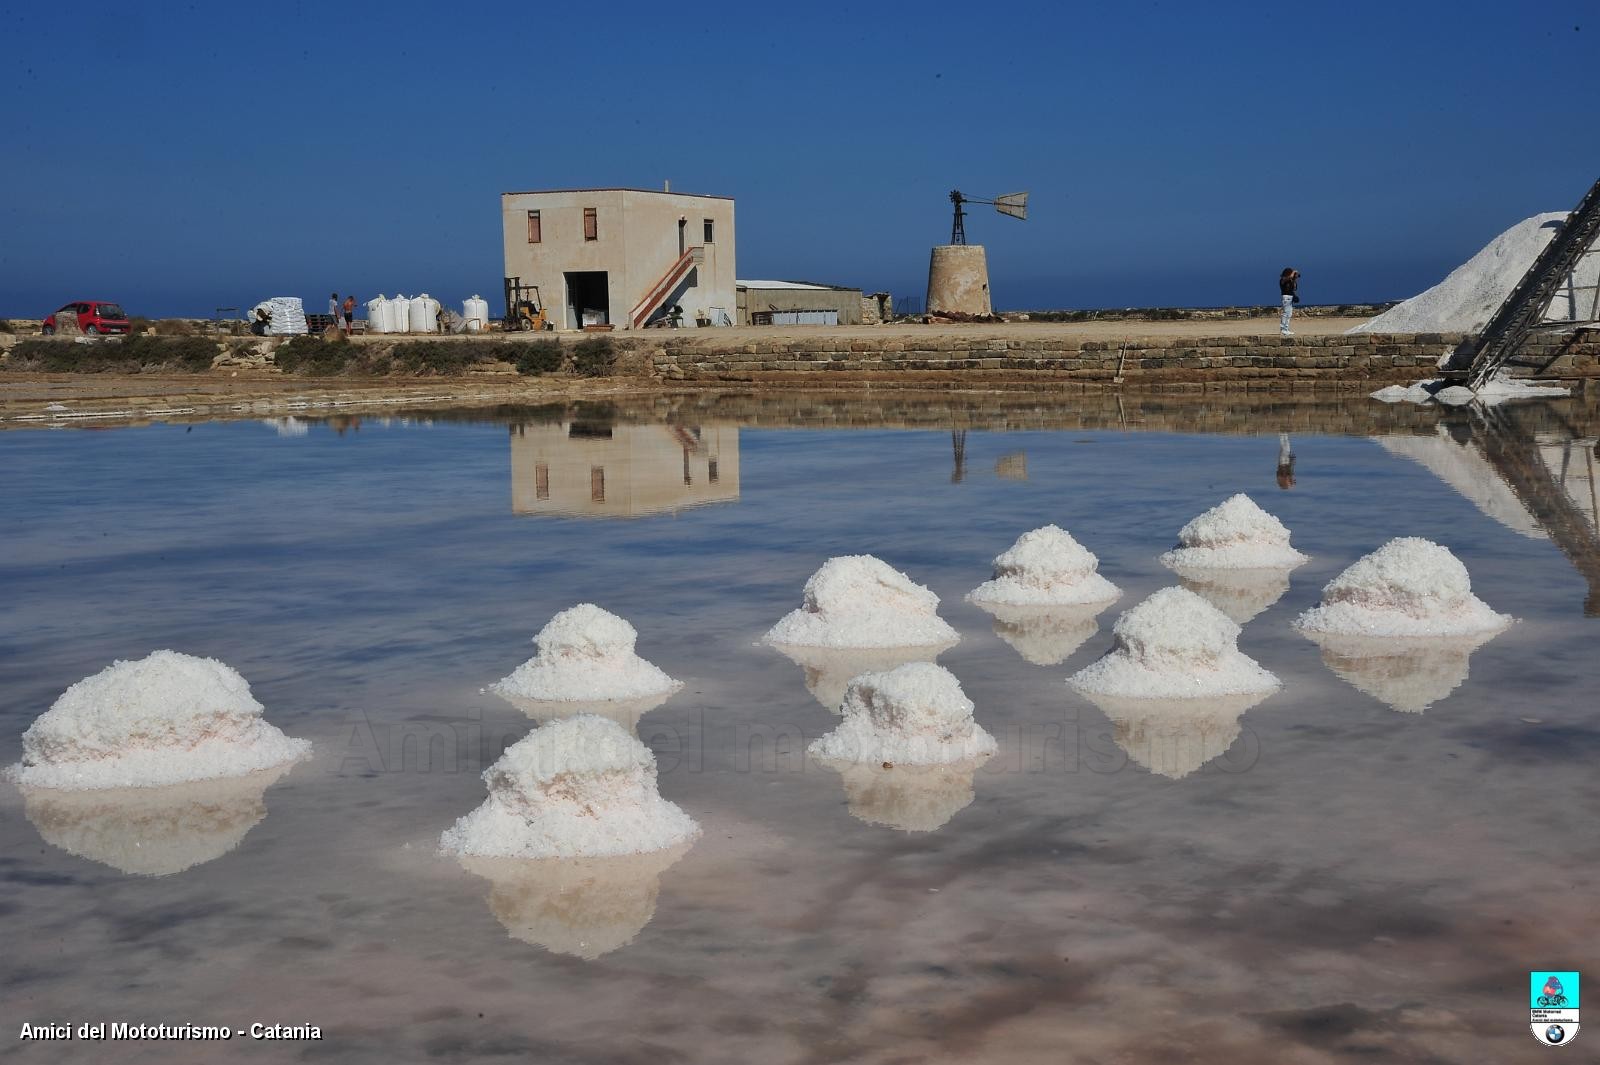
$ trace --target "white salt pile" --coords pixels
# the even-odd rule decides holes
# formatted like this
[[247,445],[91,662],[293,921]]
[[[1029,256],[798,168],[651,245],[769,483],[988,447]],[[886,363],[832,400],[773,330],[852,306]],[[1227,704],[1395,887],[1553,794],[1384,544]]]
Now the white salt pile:
[[1443,378],[1431,378],[1409,385],[1391,385],[1371,393],[1369,397],[1388,403],[1407,402],[1417,404],[1434,402],[1449,406],[1461,406],[1474,402],[1488,407],[1513,400],[1557,398],[1571,394],[1568,388],[1552,383],[1535,383],[1523,378],[1513,377],[1504,369],[1495,374],[1476,392],[1462,385],[1446,385]]
[[887,648],[848,648],[842,649],[778,645],[776,649],[802,668],[807,689],[820,704],[838,714],[850,680],[865,673],[888,671],[905,664],[918,661],[933,661],[937,655],[952,646],[953,641],[941,644],[921,647]]
[[863,674],[850,682],[842,706],[843,720],[833,731],[813,742],[807,750],[812,756],[833,761],[904,765],[939,765],[987,757],[997,749],[994,739],[973,720],[973,704],[962,691],[958,680],[948,671],[931,663],[911,663],[887,672]]
[[1200,769],[1204,764],[1225,754],[1241,733],[1239,721],[1242,714],[1267,696],[1260,694],[1177,700],[1128,699],[1111,696],[1093,696],[1092,701],[1113,722],[1113,740],[1133,762],[1159,775],[1178,780]]
[[1174,565],[1173,570],[1180,578],[1183,587],[1200,595],[1241,626],[1276,603],[1290,587],[1289,569],[1215,569]]
[[887,827],[906,832],[929,832],[940,828],[974,800],[974,777],[978,761],[969,760],[954,764],[925,766],[894,764],[886,768],[880,764],[841,762],[830,762],[831,767],[840,773],[850,815],[863,823]]
[[980,606],[988,604],[1014,606],[1070,606],[1111,602],[1121,595],[1118,588],[1097,573],[1098,559],[1065,531],[1052,524],[1022,534],[1012,546],[994,559],[994,577],[969,593],[967,599]]
[[629,944],[654,916],[661,874],[685,854],[689,847],[681,845],[651,853],[600,858],[523,860],[504,858],[463,857],[458,860],[467,870],[490,881],[489,908],[511,937],[557,953],[593,960]]
[[174,874],[220,857],[237,847],[249,830],[265,817],[264,791],[289,769],[288,765],[246,775],[158,787],[75,790],[24,787],[25,815],[47,843],[73,854],[129,874],[154,877]]
[[1030,663],[1043,666],[1057,665],[1064,661],[1098,631],[1097,617],[1104,604],[1070,607],[1030,607],[985,603],[977,604],[994,618],[992,628],[996,635]]
[[1160,590],[1120,616],[1113,629],[1114,644],[1105,656],[1071,676],[1067,683],[1081,693],[1152,699],[1193,698],[1272,692],[1280,686],[1278,679],[1236,648],[1240,627],[1199,595],[1178,586]]
[[1197,516],[1180,529],[1178,546],[1162,555],[1159,560],[1170,568],[1259,569],[1293,568],[1307,561],[1307,557],[1291,547],[1289,531],[1277,518],[1263,510],[1245,494],[1239,493]]
[[585,715],[544,725],[511,747],[483,775],[489,791],[488,800],[441,835],[441,850],[454,854],[517,858],[595,857],[652,852],[684,843],[698,835],[699,827],[682,809],[658,795],[655,756],[640,741],[611,720]]
[[1293,624],[1303,632],[1376,637],[1437,637],[1499,632],[1513,620],[1496,612],[1472,594],[1470,578],[1464,565],[1446,548],[1420,537],[1397,538],[1352,564],[1324,587],[1321,604],[1300,615]]
[[120,661],[68,688],[23,734],[23,760],[6,772],[20,786],[68,789],[143,788],[242,775],[291,763],[309,752],[309,742],[290,738],[262,719],[262,705],[252,697],[248,683],[239,673],[218,661],[161,649],[138,661]]
[[[1481,330],[1566,221],[1567,212],[1552,212],[1531,216],[1505,230],[1438,284],[1349,331],[1353,332],[1400,333],[1453,332],[1475,333]],[[1580,297],[1593,295],[1581,291],[1581,286],[1593,286],[1600,275],[1600,257],[1591,256],[1581,262],[1569,285],[1559,289],[1545,320],[1564,320],[1588,316]]]
[[847,648],[863,648],[942,645],[958,641],[958,633],[937,615],[938,596],[879,559],[869,555],[832,557],[809,578],[804,588],[802,606],[784,616],[762,639],[771,645]]
[[582,603],[556,614],[534,638],[538,653],[491,689],[506,698],[548,702],[628,700],[670,695],[683,686],[634,652],[638,632],[627,621],[592,604]]
[[1401,712],[1419,713],[1448,696],[1468,678],[1470,654],[1497,633],[1481,633],[1444,639],[1352,636],[1307,631],[1306,636],[1316,642],[1329,669],[1352,686]]

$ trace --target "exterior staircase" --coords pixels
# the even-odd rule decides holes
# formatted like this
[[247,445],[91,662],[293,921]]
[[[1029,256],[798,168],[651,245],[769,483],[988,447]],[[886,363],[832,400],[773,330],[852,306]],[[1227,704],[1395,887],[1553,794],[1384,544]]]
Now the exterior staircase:
[[704,261],[704,246],[695,246],[687,249],[655,284],[629,314],[629,328],[639,328],[646,324],[661,307],[691,270]]

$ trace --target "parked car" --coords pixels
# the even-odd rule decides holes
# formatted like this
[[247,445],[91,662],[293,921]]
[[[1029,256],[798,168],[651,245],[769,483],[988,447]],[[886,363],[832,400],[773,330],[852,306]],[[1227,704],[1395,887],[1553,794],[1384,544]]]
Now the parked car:
[[43,320],[42,330],[45,335],[51,335],[57,332],[57,322],[59,317],[71,314],[75,315],[81,332],[88,335],[113,334],[127,334],[131,327],[127,316],[118,304],[105,301],[77,301],[65,305]]

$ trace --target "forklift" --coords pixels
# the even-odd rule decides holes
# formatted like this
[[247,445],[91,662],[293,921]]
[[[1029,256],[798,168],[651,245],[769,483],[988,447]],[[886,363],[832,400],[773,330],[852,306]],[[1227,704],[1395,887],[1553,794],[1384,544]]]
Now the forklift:
[[520,277],[504,277],[504,290],[506,313],[502,326],[504,331],[545,331],[554,329],[554,324],[548,321],[538,287],[534,285],[523,285]]

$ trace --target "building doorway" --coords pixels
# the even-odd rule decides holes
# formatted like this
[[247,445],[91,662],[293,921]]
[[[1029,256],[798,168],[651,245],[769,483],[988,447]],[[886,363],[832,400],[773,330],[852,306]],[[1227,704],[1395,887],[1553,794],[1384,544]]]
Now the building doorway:
[[578,329],[588,325],[610,325],[608,274],[604,271],[564,272],[567,294],[568,328]]

